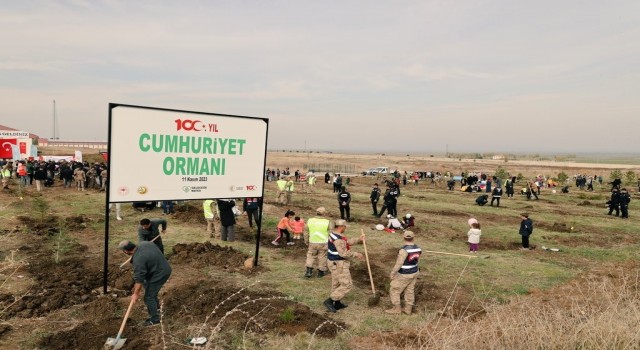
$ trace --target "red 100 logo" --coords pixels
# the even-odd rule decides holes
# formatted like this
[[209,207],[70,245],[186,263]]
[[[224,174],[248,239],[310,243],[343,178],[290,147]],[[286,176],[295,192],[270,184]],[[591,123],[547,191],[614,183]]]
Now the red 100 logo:
[[174,121],[176,124],[176,130],[178,131],[182,130],[187,131],[200,131],[211,132],[215,133],[218,132],[217,124],[205,124],[199,120],[183,119],[177,119]]

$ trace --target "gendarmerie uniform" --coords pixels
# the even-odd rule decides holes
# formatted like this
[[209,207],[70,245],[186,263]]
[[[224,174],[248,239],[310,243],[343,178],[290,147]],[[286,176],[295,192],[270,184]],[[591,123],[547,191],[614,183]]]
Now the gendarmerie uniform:
[[[411,314],[414,305],[415,297],[414,290],[418,275],[419,269],[419,261],[422,251],[416,244],[406,244],[399,250],[397,260],[391,272],[390,298],[396,312],[389,313],[399,313],[401,305],[401,295],[404,291],[404,298],[405,304],[401,311],[407,314]],[[406,231],[403,237],[414,236],[411,231]]]

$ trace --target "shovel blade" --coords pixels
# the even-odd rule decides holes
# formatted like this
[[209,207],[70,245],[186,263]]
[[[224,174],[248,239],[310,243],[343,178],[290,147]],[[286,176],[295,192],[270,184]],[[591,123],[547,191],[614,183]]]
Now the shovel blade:
[[121,349],[124,345],[126,341],[126,338],[108,338],[105,344],[104,349],[111,349],[116,350]]

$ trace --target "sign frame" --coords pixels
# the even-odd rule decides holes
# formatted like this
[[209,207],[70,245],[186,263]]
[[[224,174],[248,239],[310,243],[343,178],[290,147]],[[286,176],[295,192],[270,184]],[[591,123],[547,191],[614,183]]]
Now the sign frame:
[[256,246],[254,260],[254,266],[258,266],[259,251],[261,232],[265,186],[265,176],[266,162],[268,147],[268,141],[269,119],[227,114],[212,113],[145,106],[115,103],[109,103],[108,108],[108,140],[107,145],[109,153],[109,160],[107,163],[107,170],[108,174],[105,191],[106,192],[105,205],[104,265],[103,272],[103,292],[105,295],[108,291],[108,273],[109,229],[110,225],[109,212],[109,203],[129,203],[122,201],[112,201],[110,194],[112,175],[112,166],[114,155],[112,151],[113,112],[116,108],[121,107],[153,111],[184,113],[207,116],[214,116],[224,118],[240,118],[244,120],[248,120],[261,121],[265,123],[264,152],[262,159],[260,196],[256,193],[249,196],[238,193],[238,195],[213,198],[210,193],[203,192],[203,197],[193,196],[186,198],[180,198],[176,197],[172,198],[149,198],[150,201],[171,200],[197,200],[212,199],[235,198],[247,198],[258,197],[263,199],[260,202],[259,211],[260,215],[257,224],[257,231],[255,235],[256,241]]

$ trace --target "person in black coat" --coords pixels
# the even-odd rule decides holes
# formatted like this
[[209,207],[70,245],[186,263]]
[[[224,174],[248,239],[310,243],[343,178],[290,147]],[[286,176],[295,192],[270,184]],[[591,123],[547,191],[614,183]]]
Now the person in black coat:
[[623,188],[620,192],[619,197],[618,199],[621,213],[621,218],[628,218],[628,207],[629,203],[631,200],[631,198],[629,194],[626,189],[627,188]]
[[480,206],[484,206],[488,201],[488,195],[484,194],[479,196],[478,196],[476,200],[476,204]]
[[490,205],[491,206],[493,206],[494,201],[497,201],[497,207],[501,206],[500,205],[500,201],[502,194],[502,188],[498,187],[495,187],[492,192],[492,199]]
[[612,215],[612,213],[615,209],[616,215],[615,213],[616,218],[620,213],[620,205],[619,200],[620,196],[618,191],[617,188],[613,188],[610,200],[606,203],[609,205],[609,210],[608,215]]
[[339,208],[341,215],[341,219],[345,220],[350,221],[350,207],[351,197],[350,193],[346,190],[345,186],[341,186],[340,191],[338,194],[337,198],[338,200]]
[[243,201],[243,211],[247,213],[248,220],[250,228],[253,228],[253,225],[252,221],[255,221],[256,225],[258,225],[260,217],[260,208],[262,200],[260,196],[255,198],[245,198]]
[[233,211],[233,207],[235,206],[235,202],[230,199],[217,199],[217,205],[220,213],[221,227],[221,239],[224,241],[234,241],[235,232],[234,231],[234,226],[236,222],[235,215]]
[[379,188],[377,183],[375,183],[373,187],[371,192],[370,197],[371,202],[373,211],[373,215],[376,216],[378,215],[377,204],[380,197],[381,196],[381,192]]
[[529,219],[529,215],[527,213],[523,213],[519,216],[521,217],[521,223],[519,233],[522,239],[522,249],[529,250],[529,238],[533,231],[533,223],[531,219]]

